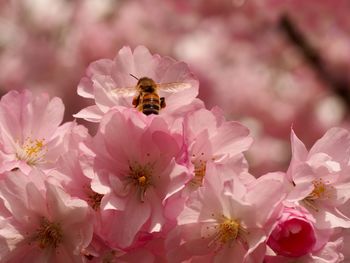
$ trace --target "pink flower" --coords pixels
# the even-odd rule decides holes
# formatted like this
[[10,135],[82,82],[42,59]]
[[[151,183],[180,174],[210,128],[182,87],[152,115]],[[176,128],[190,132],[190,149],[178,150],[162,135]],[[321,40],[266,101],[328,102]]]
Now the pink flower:
[[[198,81],[195,79],[185,63],[176,61],[168,57],[162,57],[158,55],[151,55],[147,48],[139,46],[132,52],[129,47],[122,48],[114,60],[105,59],[99,60],[91,64],[87,71],[87,76],[82,79],[78,87],[78,94],[83,97],[95,100],[95,105],[85,108],[75,115],[75,117],[82,118],[91,121],[99,121],[104,113],[114,106],[134,107],[132,96],[137,93],[136,87],[138,80],[131,76],[130,73],[138,78],[147,77],[152,79],[157,83],[185,83],[188,88],[171,94],[165,94],[165,101],[167,106],[160,111],[163,113],[175,113],[180,110],[185,106],[190,104],[194,100],[198,93]],[[131,88],[128,92],[122,93],[126,88]]]
[[[101,206],[103,210],[110,209],[117,210],[115,218],[110,223],[114,222],[112,228],[105,233],[105,237],[123,248],[131,245],[136,234],[140,231],[152,233],[160,231],[167,220],[165,209],[169,198],[181,190],[189,179],[188,171],[184,166],[177,164],[176,159],[181,153],[181,137],[177,134],[170,133],[164,120],[158,115],[147,116],[133,109],[124,109],[123,111],[113,110],[106,114],[101,121],[100,128],[94,139],[92,148],[96,155],[94,165],[95,176],[92,181],[92,189],[96,192],[103,195]],[[118,227],[113,226],[118,222]]]
[[27,173],[34,167],[47,168],[53,166],[59,155],[63,153],[63,139],[66,134],[76,123],[66,123],[65,125],[59,126],[63,119],[64,107],[62,100],[56,97],[50,100],[47,94],[43,94],[35,97],[28,91],[19,92],[11,91],[1,98],[0,105],[0,157],[1,163],[0,168],[0,172],[7,171],[18,168]]
[[288,198],[289,201],[296,201],[308,209],[311,214],[315,217],[318,228],[343,227],[350,228],[350,219],[340,212],[350,198],[350,178],[349,174],[350,170],[349,162],[350,156],[350,134],[347,130],[339,128],[332,128],[323,137],[316,142],[308,153],[303,143],[292,132],[292,146],[293,154],[291,163],[287,174],[290,181],[289,187],[290,191]]
[[92,237],[92,224],[88,206],[85,202],[79,199],[73,199],[61,188],[43,181],[45,175],[34,169],[29,175],[25,175],[19,171],[10,173],[0,183],[0,196],[11,215],[4,218],[6,224],[1,224],[0,233],[0,237],[4,242],[7,245],[0,250],[0,257],[2,262],[73,262],[71,263],[83,262],[81,251],[89,245]]
[[314,220],[310,214],[302,208],[298,209],[285,207],[283,213],[279,219],[277,224],[271,234],[267,242],[268,245],[279,255],[290,257],[299,257],[304,255],[312,251],[314,246],[316,243],[316,236],[314,226],[313,227]]
[[95,192],[91,189],[91,178],[87,177],[84,173],[83,169],[80,162],[85,163],[82,165],[91,165],[92,167],[92,162],[86,163],[85,162],[89,157],[81,153],[76,150],[71,150],[59,158],[57,165],[55,169],[47,173],[47,180],[58,185],[62,186],[68,194],[86,201],[93,210],[98,211],[100,207],[100,203],[103,195],[99,194]]
[[117,229],[116,225],[118,225],[115,210],[101,210],[101,201],[104,195],[96,192],[92,189],[91,184],[93,176],[93,158],[96,156],[89,149],[81,145],[82,149],[83,150],[73,149],[59,158],[56,169],[47,173],[47,180],[64,188],[66,192],[72,196],[85,201],[90,206],[91,214],[93,218],[93,223],[94,235],[93,242],[83,253],[87,258],[93,260],[92,262],[99,262],[103,260],[111,259],[124,254],[115,243],[112,229]]
[[206,167],[209,163],[213,163],[217,165],[226,164],[229,162],[234,162],[235,169],[238,171],[246,168],[246,161],[243,155],[244,151],[248,150],[253,141],[249,134],[249,130],[240,123],[232,121],[225,121],[223,114],[218,108],[215,108],[210,111],[202,109],[187,114],[183,122],[186,145],[188,145],[188,158],[194,172],[194,178],[190,184],[200,186],[206,174]]
[[[182,262],[189,259],[193,259],[198,256],[205,258],[207,262],[248,262],[256,259],[261,260],[265,252],[265,243],[267,236],[271,230],[272,222],[277,218],[282,199],[284,195],[280,179],[265,178],[258,178],[250,190],[243,190],[235,187],[238,183],[238,177],[233,177],[230,185],[227,181],[222,181],[221,176],[210,176],[198,190],[193,192],[187,201],[184,209],[178,218],[178,227],[169,235],[167,243],[168,255],[169,262]],[[216,172],[214,170],[208,172]]]

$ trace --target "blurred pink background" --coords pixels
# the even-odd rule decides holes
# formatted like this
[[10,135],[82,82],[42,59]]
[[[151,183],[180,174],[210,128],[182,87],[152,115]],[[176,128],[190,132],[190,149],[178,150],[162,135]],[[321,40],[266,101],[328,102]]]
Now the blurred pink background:
[[187,62],[200,81],[200,97],[209,108],[217,105],[223,109],[228,119],[241,121],[250,128],[256,142],[247,153],[251,172],[257,176],[268,171],[285,170],[290,158],[289,134],[291,126],[306,145],[310,145],[328,129],[334,126],[349,127],[350,85],[350,2],[346,0],[331,1],[275,0],[163,0],[84,0],[22,0],[10,1],[0,0],[0,90],[2,95],[12,89],[30,89],[36,92],[46,92],[62,98],[66,107],[66,120],[73,120],[72,115],[90,103],[76,94],[77,85],[90,62],[102,58],[113,58],[124,44],[130,46],[144,45],[154,53],[168,56]]

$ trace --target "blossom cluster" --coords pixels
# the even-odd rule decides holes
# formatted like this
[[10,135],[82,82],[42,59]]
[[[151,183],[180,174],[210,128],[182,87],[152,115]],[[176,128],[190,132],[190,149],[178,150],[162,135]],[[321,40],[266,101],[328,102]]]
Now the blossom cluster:
[[[292,130],[291,135],[292,157],[288,170],[268,173],[258,177],[251,174],[244,153],[251,147],[253,140],[248,128],[239,122],[226,120],[222,110],[216,106],[209,111],[197,96],[200,84],[187,65],[171,58],[152,54],[142,45],[133,50],[128,47],[122,48],[114,59],[97,60],[89,66],[77,89],[79,95],[95,102],[74,115],[77,119],[84,119],[97,126],[95,134],[91,135],[87,128],[75,121],[63,123],[64,105],[58,97],[50,99],[47,94],[35,95],[28,91],[10,91],[0,99],[0,262],[238,262],[265,263],[292,262],[341,262],[347,257],[344,249],[349,241],[350,215],[348,210],[350,195],[350,132],[341,128],[332,128],[308,150]],[[144,110],[150,108],[157,114],[149,114]],[[152,80],[141,86],[145,78]]]
[[[310,145],[332,126],[350,127],[346,114],[350,106],[350,97],[347,91],[350,83],[350,20],[348,16],[349,0],[290,1],[260,0],[162,0],[82,0],[78,1],[58,0],[18,0],[13,1],[0,1],[0,91],[2,95],[9,90],[27,88],[38,94],[43,91],[62,98],[65,103],[65,120],[70,121],[73,114],[88,104],[73,92],[89,63],[101,57],[112,58],[117,50],[126,44],[132,47],[145,44],[152,52],[169,55],[177,59],[186,61],[201,82],[200,98],[210,106],[220,105],[228,119],[240,121],[248,126],[257,139],[247,153],[251,171],[261,174],[271,170],[281,170],[286,168],[290,159],[289,136],[291,122],[298,135],[306,145]],[[299,33],[299,40],[290,37],[290,28]],[[308,43],[312,48],[310,52],[302,48],[302,43]],[[316,63],[310,63],[308,53]]]

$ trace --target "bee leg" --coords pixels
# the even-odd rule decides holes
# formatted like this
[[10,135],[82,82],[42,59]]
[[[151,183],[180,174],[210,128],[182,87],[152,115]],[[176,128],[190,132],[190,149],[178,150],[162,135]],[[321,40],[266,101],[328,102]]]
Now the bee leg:
[[135,96],[132,101],[132,106],[133,104],[135,108],[139,105],[140,101],[140,96],[138,95],[139,96]]
[[161,97],[160,100],[160,104],[161,108],[165,108],[166,104],[165,102],[165,98],[163,97]]

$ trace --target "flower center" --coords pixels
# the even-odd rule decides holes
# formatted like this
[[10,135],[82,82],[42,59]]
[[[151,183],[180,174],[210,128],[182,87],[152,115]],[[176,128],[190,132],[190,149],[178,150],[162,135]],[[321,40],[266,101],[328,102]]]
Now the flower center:
[[40,248],[44,249],[50,247],[56,248],[62,241],[63,238],[62,231],[61,227],[59,223],[54,223],[49,221],[45,218],[44,218],[40,226],[37,230],[37,235],[36,233],[35,239],[38,243]]
[[303,200],[305,204],[306,204],[311,207],[315,210],[318,211],[318,209],[315,205],[315,201],[320,200],[328,199],[332,198],[333,194],[333,190],[334,190],[333,186],[330,185],[325,183],[321,178],[318,179],[314,180],[313,183],[314,188],[312,192]]
[[225,221],[219,225],[218,236],[219,240],[223,243],[227,243],[229,241],[235,240],[237,237],[239,232],[240,226],[239,222],[235,220],[229,219],[225,219]]
[[127,177],[127,185],[132,185],[135,187],[138,194],[141,202],[144,202],[145,195],[147,188],[151,185],[152,169],[151,165],[147,164],[145,165],[141,165],[137,163],[134,163],[129,165],[129,172]]
[[26,161],[28,165],[33,165],[44,162],[44,158],[47,151],[45,144],[45,139],[38,139],[32,140],[31,138],[27,138],[22,145],[17,144],[16,150],[17,154],[16,155],[19,160],[21,160]]
[[207,226],[207,231],[212,232],[214,229],[214,234],[208,234],[213,238],[208,245],[208,247],[215,245],[215,250],[221,249],[220,248],[227,243],[232,244],[233,241],[239,241],[242,245],[247,246],[246,235],[250,233],[241,225],[240,221],[236,219],[232,219],[222,215],[218,223],[211,227]]

